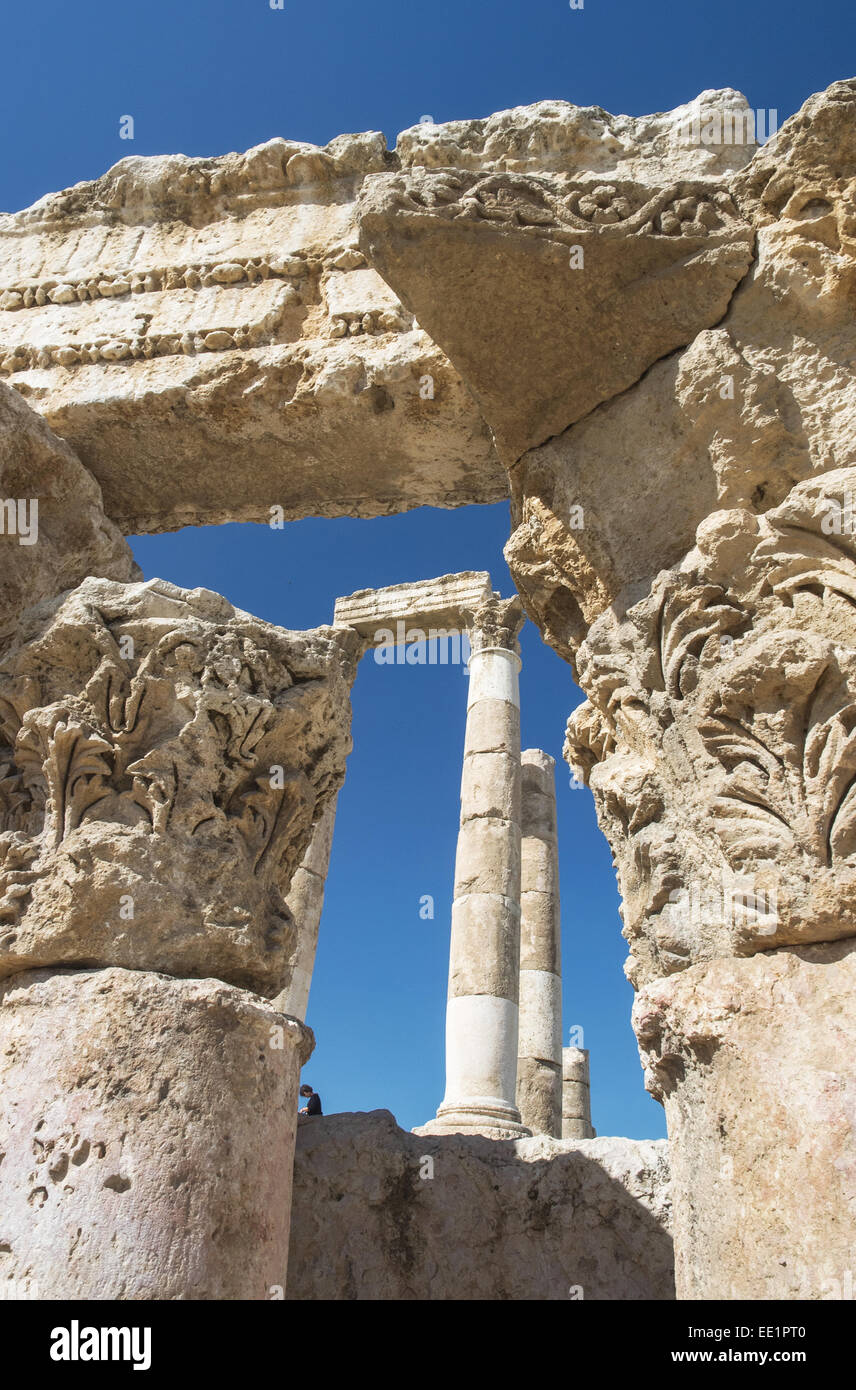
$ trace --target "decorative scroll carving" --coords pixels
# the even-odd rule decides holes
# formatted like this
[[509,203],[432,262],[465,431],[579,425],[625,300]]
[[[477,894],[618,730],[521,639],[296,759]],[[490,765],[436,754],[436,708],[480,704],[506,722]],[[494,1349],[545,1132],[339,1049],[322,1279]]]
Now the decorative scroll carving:
[[354,633],[287,633],[241,614],[207,591],[186,592],[162,583],[126,585],[90,580],[63,600],[27,615],[28,629],[0,665],[0,976],[38,964],[83,963],[115,964],[185,975],[212,975],[271,994],[281,987],[294,932],[284,898],[319,811],[341,782],[349,741],[347,692],[360,642]]
[[388,208],[450,220],[483,220],[511,226],[533,236],[560,240],[597,229],[606,237],[621,237],[635,234],[692,237],[704,240],[725,232],[730,237],[740,220],[730,194],[703,182],[684,181],[652,192],[651,187],[624,180],[606,184],[590,181],[570,183],[560,178],[493,173],[486,176],[460,170],[413,171],[388,178]]
[[856,488],[856,469],[840,469],[797,485],[781,505],[761,517],[742,509],[714,513],[699,529],[696,547],[679,566],[658,576],[648,595],[622,612],[612,608],[596,621],[579,652],[580,679],[590,698],[569,720],[567,756],[592,785],[602,823],[612,845],[625,904],[625,934],[631,942],[630,978],[646,980],[718,954],[746,954],[786,943],[836,939],[856,932],[856,538],[852,528],[834,530]]

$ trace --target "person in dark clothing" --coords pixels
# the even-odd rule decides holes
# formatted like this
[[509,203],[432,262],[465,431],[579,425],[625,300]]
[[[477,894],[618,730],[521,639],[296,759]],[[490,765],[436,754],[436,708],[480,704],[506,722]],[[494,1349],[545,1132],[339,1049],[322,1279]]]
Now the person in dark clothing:
[[307,1084],[300,1086],[300,1095],[304,1098],[308,1098],[306,1106],[300,1109],[299,1114],[308,1116],[323,1115],[320,1095],[314,1092],[312,1087]]

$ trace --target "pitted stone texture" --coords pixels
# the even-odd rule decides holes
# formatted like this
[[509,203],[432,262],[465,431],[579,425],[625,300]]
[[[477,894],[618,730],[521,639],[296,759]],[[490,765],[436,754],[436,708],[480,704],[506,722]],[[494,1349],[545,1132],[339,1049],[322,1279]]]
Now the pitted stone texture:
[[705,963],[641,991],[633,1012],[648,1089],[664,1102],[668,1118],[675,1207],[677,1297],[688,1299],[837,1299],[853,1297],[846,1289],[856,1238],[856,1088],[851,1061],[856,1043],[853,1002],[856,985],[856,946],[850,941]]
[[[360,244],[368,258],[462,373],[494,434],[501,459],[508,465],[639,380],[645,369],[721,319],[752,258],[753,231],[736,209],[724,183],[725,171],[746,162],[755,146],[731,146],[729,164],[663,135],[677,136],[686,111],[624,123],[620,137],[609,128],[616,117],[573,109],[549,112],[540,106],[495,117],[491,133],[480,123],[412,136],[411,168],[369,176],[361,193]],[[709,106],[727,108],[736,94],[705,93]],[[586,164],[597,127],[602,146]],[[478,149],[484,150],[484,165],[475,164]]]
[[315,821],[341,784],[351,743],[349,690],[362,642],[348,630],[285,631],[252,618],[209,590],[184,591],[162,581],[130,585],[88,579],[75,592],[24,614],[15,645],[0,663],[0,908],[0,975],[56,964],[115,965],[187,976],[215,976],[268,995],[284,987],[295,929],[284,898]]
[[[500,112],[482,120],[458,120],[440,124],[423,122],[399,134],[396,150],[402,168],[454,168],[462,170],[530,174],[594,173],[606,179],[619,177],[643,181],[650,178],[716,178],[743,167],[756,148],[745,118],[752,115],[744,96],[733,89],[706,90],[691,102],[668,112],[634,117],[611,114],[599,107],[579,107],[564,101],[547,100]],[[706,137],[699,139],[703,124]]]
[[[104,515],[100,487],[63,439],[58,438],[17,392],[0,382],[0,509],[5,501],[25,503],[24,522],[36,521],[31,540],[18,534],[17,505],[14,531],[5,510],[0,510],[0,647],[9,639],[20,611],[73,586],[91,574],[124,581],[140,576],[131,552],[115,525]],[[33,512],[31,502],[37,501],[37,512]]]
[[738,507],[760,512],[783,501],[794,484],[822,472],[852,465],[856,414],[854,297],[856,262],[853,211],[856,201],[856,81],[847,81],[814,96],[730,184],[735,202],[757,229],[757,263],[736,292],[723,322],[700,333],[686,349],[659,363],[627,394],[603,405],[555,439],[523,457],[511,475],[516,528],[505,552],[529,614],[560,653],[571,659],[589,624],[629,586],[644,583],[690,550],[699,522],[715,509]]
[[110,969],[84,972],[28,972],[0,985],[0,1298],[7,1286],[34,1299],[161,1300],[270,1299],[285,1285],[289,1228],[291,1156],[294,1144],[299,1069],[314,1045],[311,1032],[249,994],[211,980],[182,981],[143,972]]
[[761,516],[744,507],[716,512],[699,527],[696,546],[679,565],[658,575],[647,593],[625,609],[616,603],[593,624],[577,655],[581,681],[590,697],[569,720],[567,756],[592,786],[600,822],[612,845],[623,901],[624,933],[631,946],[627,975],[638,986],[715,956],[745,955],[779,946],[856,935],[856,737],[854,733],[856,666],[853,607],[856,597],[856,533],[831,529],[856,491],[856,467],[825,474],[796,486],[783,503]]
[[270,520],[273,506],[286,516],[377,516],[422,505],[449,506],[500,501],[507,493],[506,481],[475,403],[453,368],[358,251],[354,200],[367,173],[398,165],[379,133],[339,137],[324,148],[277,139],[246,152],[207,160],[172,156],[125,159],[99,179],[47,197],[23,212],[0,216],[0,375],[21,391],[72,446],[102,485],[107,514],[127,532],[164,531],[190,524]]
[[609,1138],[571,1144],[540,1137],[505,1142],[471,1136],[414,1136],[399,1129],[388,1111],[323,1117],[299,1128],[295,1164],[288,1298],[299,1300],[546,1300],[671,1299],[673,1295],[667,1143]]

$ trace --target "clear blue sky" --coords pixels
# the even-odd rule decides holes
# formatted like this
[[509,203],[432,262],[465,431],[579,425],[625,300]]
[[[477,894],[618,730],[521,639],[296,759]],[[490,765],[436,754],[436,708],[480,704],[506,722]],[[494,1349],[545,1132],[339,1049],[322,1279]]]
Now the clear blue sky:
[[[97,176],[127,154],[215,155],[281,136],[322,143],[343,132],[383,129],[389,141],[426,113],[438,120],[473,117],[541,99],[557,98],[631,114],[669,109],[712,87],[740,88],[755,108],[776,108],[781,122],[815,91],[856,71],[854,0],[676,3],[672,0],[590,0],[577,12],[564,0],[317,0],[272,11],[267,0],[42,0],[4,7],[0,208],[15,211],[51,191]],[[354,696],[354,749],[340,806],[320,949],[308,1015],[319,1044],[306,1074],[331,1110],[389,1107],[408,1128],[431,1117],[443,1093],[443,1021],[466,684],[458,668],[378,667],[369,658],[361,667]],[[425,511],[369,522],[307,520],[275,533],[259,526],[210,528],[133,541],[143,571],[188,586],[205,585],[272,622],[299,628],[329,621],[337,594],[462,569],[489,569],[502,592],[512,592],[501,549],[509,531],[507,506],[448,512]],[[644,1094],[629,1017],[632,994],[620,971],[624,955],[610,855],[595,825],[590,793],[571,790],[561,762],[558,769],[566,1029],[581,1024],[592,1058],[594,1122],[601,1133],[656,1137],[665,1133],[661,1109]],[[522,684],[524,746],[542,746],[559,758],[565,719],[580,697],[565,665],[526,627]],[[431,893],[437,902],[434,922],[419,919],[419,897]],[[135,117],[134,143],[118,139],[121,116]]]

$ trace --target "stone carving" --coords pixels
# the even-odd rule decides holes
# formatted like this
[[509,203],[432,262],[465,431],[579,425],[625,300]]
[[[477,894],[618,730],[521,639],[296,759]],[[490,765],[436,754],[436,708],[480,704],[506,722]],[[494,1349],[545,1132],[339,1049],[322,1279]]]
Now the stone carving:
[[128,586],[89,579],[69,596],[24,616],[18,643],[0,663],[0,768],[0,975],[51,963],[113,965],[219,978],[270,995],[282,990],[294,932],[284,896],[320,812],[341,783],[348,743],[348,689],[362,644],[349,632],[288,633],[240,613],[207,590],[188,593],[160,581]]
[[[608,313],[586,336],[586,363],[573,361],[574,316],[603,269],[598,313],[623,272],[607,258],[612,245],[664,256],[654,280],[686,286],[700,195],[685,207],[688,235],[668,219],[674,201],[648,229],[628,232],[638,208],[619,160],[603,154],[592,175],[559,156],[545,178],[526,157],[486,173],[464,140],[468,176],[426,157],[430,170],[374,174],[363,187],[363,248],[470,384],[510,468],[514,531],[506,553],[528,614],[573,666],[587,698],[569,722],[568,755],[590,785],[616,860],[633,983],[640,989],[635,1021],[651,1089],[666,1102],[675,1175],[679,1297],[818,1297],[853,1241],[852,1211],[839,1177],[854,1170],[846,1082],[840,1071],[850,1034],[849,939],[856,935],[856,675],[853,524],[856,331],[853,322],[856,80],[814,98],[748,163],[699,174],[710,202],[733,220],[716,284],[693,291],[683,344],[661,299],[658,317],[625,293],[625,323],[613,329]],[[787,1135],[788,1149],[806,1154],[813,1128],[828,1121],[813,1171],[812,1222],[806,1228],[797,1172],[784,1185],[767,1160],[770,1133]],[[792,1013],[824,1061],[809,1070],[806,1098],[787,1066],[799,1049]],[[566,253],[575,238],[585,250],[585,274],[571,300]],[[663,177],[650,161],[631,181],[663,193],[688,176]],[[631,358],[614,358],[624,328],[633,335]],[[644,377],[632,353],[652,351]],[[777,1219],[764,1225],[774,1182]],[[589,231],[570,223],[582,211],[592,216]],[[483,310],[475,315],[466,285],[473,285]],[[565,326],[542,308],[553,297]],[[704,293],[721,295],[708,314]]]
[[[354,196],[368,173],[396,165],[380,134],[343,137],[323,149],[276,139],[247,153],[210,160],[166,157],[124,160],[100,179],[43,199],[28,211],[0,216],[0,378],[18,389],[80,455],[101,484],[108,515],[129,533],[238,519],[267,522],[302,515],[379,515],[413,506],[497,501],[508,487],[477,408],[451,366],[358,251]],[[198,467],[199,429],[207,438],[204,477]],[[343,474],[342,438],[348,438],[347,477]],[[233,465],[239,439],[243,468]]]
[[[446,167],[438,168],[429,148],[422,166],[368,176],[360,194],[360,246],[433,340],[441,343],[473,392],[495,436],[500,456],[509,468],[524,454],[637,382],[648,367],[720,320],[752,260],[753,231],[734,203],[721,166],[698,157],[692,174],[679,142],[658,140],[644,121],[624,130],[622,139],[603,128],[601,158],[588,165],[589,145],[570,138],[566,161],[541,156],[546,130],[527,131],[527,112],[505,113],[523,126],[501,149],[534,147],[538,153],[527,160],[507,160],[492,139],[488,171],[474,168],[471,155],[457,168],[450,148]],[[730,146],[731,170],[750,159],[753,146]],[[728,104],[728,94],[707,93],[711,108]],[[451,142],[468,146],[466,131]],[[567,117],[570,127],[588,112]],[[670,115],[679,130],[680,112]]]
[[856,932],[856,700],[856,648],[853,637],[856,596],[856,542],[853,535],[825,534],[838,497],[856,489],[856,468],[800,483],[780,506],[759,517],[745,508],[715,513],[701,526],[697,546],[680,566],[661,574],[646,597],[622,613],[613,608],[596,620],[577,655],[578,671],[590,698],[569,721],[568,757],[593,785],[600,818],[616,857],[631,951],[630,978],[641,983],[715,954],[744,954],[789,942],[827,941]]
[[[0,979],[0,1053],[28,1088],[27,1124],[43,1087],[32,1042],[42,1008],[57,1038],[81,999],[106,1033],[143,999],[169,1042],[163,1065],[145,1068],[145,1114],[113,1109],[109,1138],[79,1133],[58,1097],[38,1153],[13,1115],[0,1210],[15,1210],[13,1269],[28,1278],[25,1196],[53,1234],[54,1184],[152,1113],[173,1057],[202,1077],[204,1120],[237,1114],[237,1076],[269,1026],[284,1028],[288,1060],[273,1086],[258,1077],[247,1117],[291,1103],[308,1034],[240,994],[282,995],[296,944],[285,895],[298,860],[340,786],[348,746],[347,690],[374,612],[365,592],[347,600],[332,629],[297,635],[263,625],[210,594],[137,583],[110,519],[136,531],[208,521],[387,511],[500,499],[509,473],[514,531],[507,554],[527,612],[573,666],[588,697],[569,723],[568,755],[592,788],[618,866],[646,1082],[667,1108],[674,1175],[679,1297],[820,1297],[852,1250],[852,1094],[840,1061],[851,1053],[856,832],[854,237],[856,81],[818,95],[764,147],[684,139],[689,109],[633,120],[555,103],[405,133],[392,153],[379,135],[344,137],[323,149],[281,141],[217,160],[139,159],[0,221],[0,369],[19,396],[0,386],[4,489],[28,499],[35,476],[70,518],[31,562],[7,531],[0,615]],[[474,646],[450,981],[448,1126],[515,1134],[520,798],[515,639],[522,608],[496,602],[481,575],[416,586],[429,614],[457,608]],[[259,1291],[286,1264],[281,1220],[243,1281],[215,1251],[204,1296]],[[231,1037],[241,1057],[202,1059],[180,1033],[186,1005]],[[149,1033],[138,1031],[113,1068],[120,1087],[151,1057]],[[730,91],[698,99],[735,122],[746,103]],[[149,1289],[175,1297],[183,1278],[161,1264]],[[135,1178],[112,1161],[106,1190],[121,1201]],[[288,1172],[293,1128],[267,1130]],[[394,586],[378,612],[408,605],[410,586]],[[163,1249],[167,1202],[146,1251]],[[799,1030],[812,1039],[811,1063],[799,1063]],[[70,447],[33,420],[25,396]],[[220,1210],[206,1191],[200,1218]]]
[[529,615],[570,661],[589,624],[630,585],[651,583],[651,577],[679,562],[694,545],[697,527],[714,510],[738,507],[761,513],[782,502],[797,483],[819,473],[853,465],[856,400],[852,364],[856,357],[856,328],[853,321],[854,243],[851,229],[856,163],[853,141],[856,83],[848,81],[811,100],[730,184],[735,203],[756,228],[756,266],[736,291],[724,322],[697,335],[686,349],[654,365],[632,391],[601,406],[557,438],[521,458],[511,473],[515,530],[506,553]]

